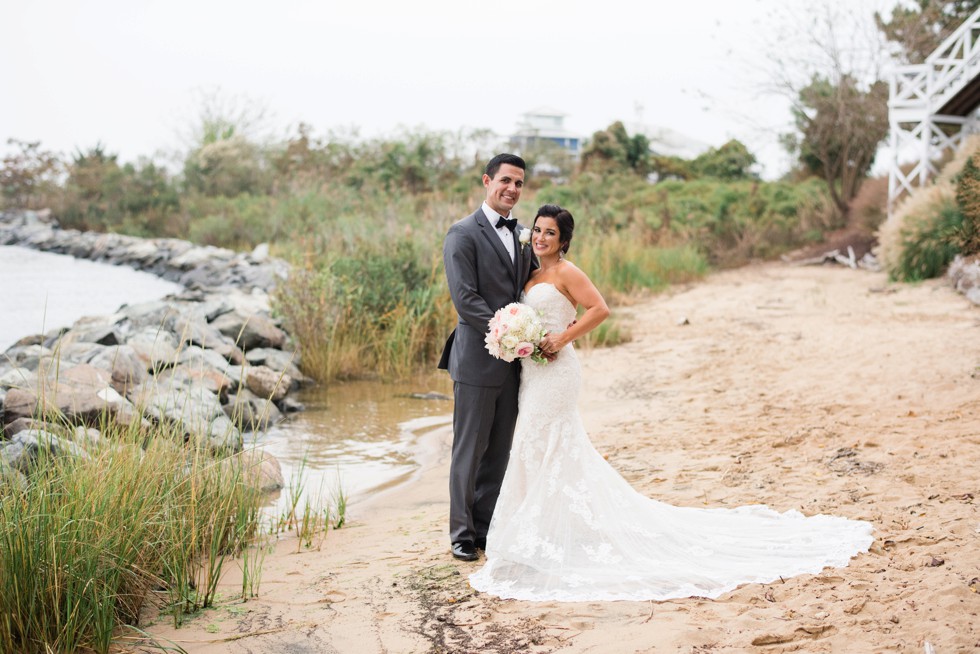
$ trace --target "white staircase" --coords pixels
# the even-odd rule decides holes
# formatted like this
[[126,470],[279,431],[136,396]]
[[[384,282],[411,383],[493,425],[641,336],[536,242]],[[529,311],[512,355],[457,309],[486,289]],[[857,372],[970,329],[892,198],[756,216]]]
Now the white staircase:
[[977,111],[980,103],[980,11],[978,9],[921,64],[896,67],[891,74],[889,101],[890,150],[888,210],[890,215],[896,202],[901,195],[924,183],[938,172],[934,163],[949,149],[958,148],[966,135],[980,131],[980,118]]

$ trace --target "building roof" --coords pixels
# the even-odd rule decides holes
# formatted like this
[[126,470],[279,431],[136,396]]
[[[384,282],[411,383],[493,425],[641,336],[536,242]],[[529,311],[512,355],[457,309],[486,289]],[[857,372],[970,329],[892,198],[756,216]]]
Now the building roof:
[[642,133],[650,142],[650,150],[658,154],[669,156],[674,156],[684,159],[693,159],[708,150],[712,146],[687,135],[667,127],[638,123],[632,123],[626,127],[630,133]]

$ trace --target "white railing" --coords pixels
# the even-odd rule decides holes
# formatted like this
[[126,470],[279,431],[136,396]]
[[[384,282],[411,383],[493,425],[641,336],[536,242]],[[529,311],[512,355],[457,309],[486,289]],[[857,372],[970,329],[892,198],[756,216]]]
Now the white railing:
[[[947,149],[959,147],[965,135],[978,130],[977,107],[958,108],[961,115],[947,115],[938,113],[947,103],[974,81],[980,73],[980,8],[930,54],[923,63],[896,67],[890,76],[889,107],[891,162],[889,173],[889,192],[888,207],[891,214],[895,200],[903,193],[923,184],[937,172],[933,162]],[[901,165],[903,158],[906,165],[913,164],[909,170],[903,171]]]

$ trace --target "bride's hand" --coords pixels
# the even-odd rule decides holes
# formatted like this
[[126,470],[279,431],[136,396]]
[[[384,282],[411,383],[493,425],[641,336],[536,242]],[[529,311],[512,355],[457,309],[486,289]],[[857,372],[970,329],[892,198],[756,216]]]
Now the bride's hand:
[[567,343],[562,337],[564,333],[560,334],[548,333],[540,343],[540,347],[544,356],[550,360],[552,360],[557,354]]

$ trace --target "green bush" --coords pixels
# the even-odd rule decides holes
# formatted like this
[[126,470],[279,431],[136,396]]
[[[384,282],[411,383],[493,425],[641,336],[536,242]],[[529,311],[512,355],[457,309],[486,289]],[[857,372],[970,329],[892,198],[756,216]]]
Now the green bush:
[[896,267],[890,271],[892,277],[900,281],[918,281],[942,275],[959,251],[957,241],[964,222],[963,214],[955,203],[948,202],[935,206],[935,214],[917,224],[904,235],[903,246]]

